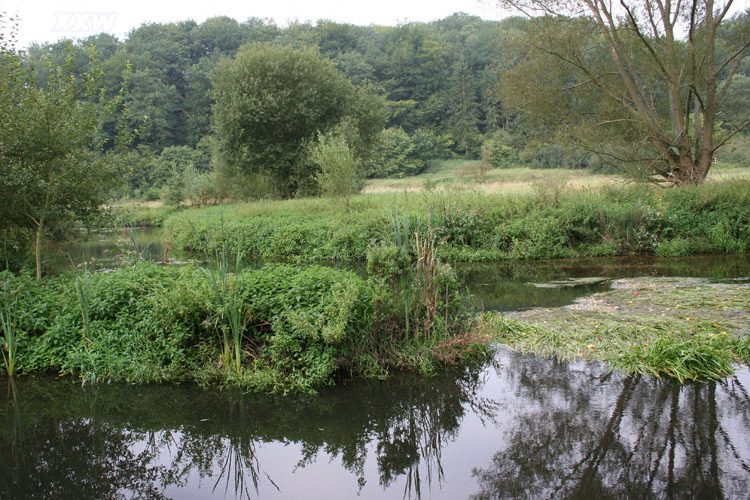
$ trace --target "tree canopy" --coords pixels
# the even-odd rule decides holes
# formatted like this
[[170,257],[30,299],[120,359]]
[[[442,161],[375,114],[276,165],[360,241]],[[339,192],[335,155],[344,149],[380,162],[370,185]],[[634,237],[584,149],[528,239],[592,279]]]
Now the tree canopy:
[[542,127],[546,134],[557,133],[558,138],[572,140],[598,155],[603,161],[627,170],[641,178],[680,185],[698,183],[705,179],[717,150],[749,122],[735,123],[727,128],[720,127],[721,113],[728,109],[733,79],[750,46],[750,15],[727,18],[733,0],[698,0],[688,1],[652,0],[622,0],[615,2],[600,0],[500,0],[501,4],[535,15],[516,39],[507,45],[515,50],[517,64],[504,76],[503,101]]
[[220,64],[214,79],[214,91],[215,103],[213,111],[217,168],[224,171],[246,174],[260,174],[272,178],[281,195],[291,196],[301,189],[309,189],[314,182],[316,172],[315,165],[309,158],[310,148],[319,134],[324,134],[348,118],[356,127],[356,131],[363,143],[371,142],[382,127],[384,115],[378,112],[377,102],[370,100],[362,107],[359,101],[367,100],[362,91],[354,87],[330,62],[323,59],[310,49],[299,50],[290,48],[251,44],[242,48],[235,57]]
[[41,246],[43,233],[74,217],[84,217],[99,210],[113,187],[121,178],[121,169],[111,155],[102,154],[101,126],[108,113],[116,106],[116,102],[103,99],[99,92],[99,72],[94,68],[87,69],[79,80],[69,69],[74,61],[71,56],[64,66],[49,67],[43,87],[33,80],[33,75],[24,68],[19,54],[8,40],[0,40],[0,144],[0,218],[3,232],[30,230],[34,233],[37,278],[41,278]]

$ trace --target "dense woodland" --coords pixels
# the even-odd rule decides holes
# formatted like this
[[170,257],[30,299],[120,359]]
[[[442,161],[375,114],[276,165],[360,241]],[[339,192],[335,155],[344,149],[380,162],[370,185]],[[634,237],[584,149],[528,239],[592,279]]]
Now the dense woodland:
[[[225,17],[211,18],[200,24],[193,21],[163,24],[145,24],[132,31],[124,41],[104,33],[81,40],[30,46],[25,57],[28,64],[34,67],[39,85],[44,85],[50,68],[41,60],[64,66],[68,60],[75,74],[83,75],[88,70],[93,47],[101,66],[104,91],[114,97],[126,83],[127,91],[125,114],[129,126],[135,130],[127,195],[157,197],[165,185],[185,183],[173,177],[176,171],[193,183],[197,175],[211,171],[210,145],[214,74],[223,59],[234,57],[243,44],[260,43],[297,49],[310,48],[329,61],[356,86],[367,89],[385,99],[387,120],[373,157],[364,167],[367,178],[418,174],[430,159],[460,155],[478,158],[487,139],[495,139],[496,164],[518,162],[540,168],[569,167],[605,168],[599,159],[555,135],[554,123],[529,119],[503,105],[499,90],[506,75],[523,62],[524,54],[518,43],[530,43],[523,35],[532,20],[512,17],[498,23],[459,13],[433,23],[411,23],[394,27],[349,25],[322,20],[315,23],[294,23],[282,28],[267,20],[253,18],[241,22]],[[729,91],[733,106],[727,106],[741,119],[750,115],[750,58],[743,59]],[[747,24],[746,14],[726,22],[718,36],[733,37],[733,27]],[[730,161],[746,155],[748,146],[741,141],[740,151],[725,154]],[[112,137],[115,132],[115,118],[103,129]],[[536,79],[553,78],[551,73],[527,75]]]

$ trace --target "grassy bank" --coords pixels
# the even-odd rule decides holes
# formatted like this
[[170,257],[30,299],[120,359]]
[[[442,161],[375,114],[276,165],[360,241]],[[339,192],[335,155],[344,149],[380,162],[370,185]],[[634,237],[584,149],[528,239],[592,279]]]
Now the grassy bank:
[[0,273],[4,295],[4,316],[12,325],[15,369],[17,373],[47,372],[75,374],[87,382],[118,380],[134,382],[168,382],[195,381],[207,384],[236,385],[259,391],[310,390],[348,376],[385,377],[392,368],[430,372],[441,364],[458,362],[486,352],[483,340],[468,337],[461,312],[458,282],[449,267],[437,264],[432,270],[409,262],[384,264],[382,257],[393,257],[393,251],[386,248],[370,258],[371,275],[366,279],[351,272],[316,266],[267,265],[261,269],[233,273],[228,265],[213,271],[189,267],[177,269],[145,263],[111,272],[52,278],[39,282],[30,277]]
[[519,351],[561,358],[605,361],[611,368],[642,374],[674,377],[682,382],[720,379],[733,374],[732,363],[750,364],[750,288],[747,283],[711,283],[702,279],[641,278],[616,280],[612,290],[583,299],[570,306],[553,309],[535,309],[507,315],[485,314],[477,327],[482,334],[495,336],[501,343]]
[[510,259],[541,259],[638,254],[669,256],[720,253],[742,253],[750,250],[750,180],[727,180],[707,183],[698,187],[666,190],[654,187],[634,186],[604,186],[596,190],[568,188],[556,183],[544,184],[530,192],[490,194],[477,191],[425,192],[360,195],[352,200],[350,213],[334,201],[315,199],[258,202],[180,211],[165,220],[177,245],[185,249],[208,253],[226,247],[253,257],[275,261],[312,262],[363,261],[369,248],[382,244],[395,244],[399,227],[423,233],[430,227],[439,240],[441,258],[450,261],[492,261]]

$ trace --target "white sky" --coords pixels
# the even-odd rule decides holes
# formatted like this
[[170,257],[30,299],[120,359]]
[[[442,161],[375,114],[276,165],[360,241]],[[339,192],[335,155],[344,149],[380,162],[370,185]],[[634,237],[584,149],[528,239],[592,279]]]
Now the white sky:
[[242,22],[251,17],[271,18],[282,27],[293,21],[315,21],[319,19],[328,19],[360,25],[395,25],[400,23],[441,19],[455,12],[464,12],[487,19],[500,19],[504,15],[492,0],[311,0],[255,0],[245,1],[213,0],[166,2],[155,0],[0,0],[0,10],[8,16],[20,17],[18,41],[21,48],[32,42],[51,42],[63,38],[81,38],[101,32],[111,33],[122,40],[130,30],[146,22],[168,22],[192,19],[199,23],[210,17],[225,15]]

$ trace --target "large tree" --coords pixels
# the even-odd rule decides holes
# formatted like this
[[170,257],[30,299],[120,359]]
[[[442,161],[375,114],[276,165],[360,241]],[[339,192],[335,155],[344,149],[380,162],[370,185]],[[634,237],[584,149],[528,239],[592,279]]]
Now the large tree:
[[649,180],[680,185],[697,184],[705,179],[715,154],[737,131],[747,126],[747,121],[725,130],[720,125],[721,115],[734,74],[750,48],[750,16],[745,16],[729,36],[719,36],[734,0],[499,0],[501,5],[517,8],[532,17],[516,47],[529,47],[517,52],[518,62],[513,71],[506,73],[503,94],[507,103],[548,131],[573,140],[609,163]]
[[214,79],[214,91],[215,103],[213,113],[217,167],[222,175],[234,173],[271,177],[281,196],[289,197],[314,184],[317,167],[309,158],[309,151],[319,134],[325,134],[346,119],[355,125],[359,137],[349,143],[357,143],[363,147],[372,142],[384,123],[384,117],[377,99],[354,87],[329,61],[321,59],[314,50],[251,44],[241,49],[235,58],[220,64]]
[[100,133],[103,120],[115,107],[117,101],[106,101],[98,90],[100,72],[89,68],[80,80],[64,67],[54,66],[50,68],[43,87],[34,81],[33,74],[24,67],[21,55],[14,48],[12,38],[0,39],[0,155],[0,187],[2,206],[0,210],[0,227],[5,231],[30,230],[33,234],[37,278],[41,278],[41,250],[44,233],[62,221],[91,214],[100,210],[112,188],[121,178],[121,171],[112,154],[102,154],[103,137]]

